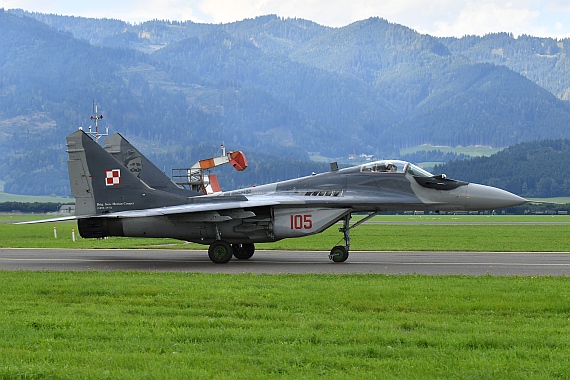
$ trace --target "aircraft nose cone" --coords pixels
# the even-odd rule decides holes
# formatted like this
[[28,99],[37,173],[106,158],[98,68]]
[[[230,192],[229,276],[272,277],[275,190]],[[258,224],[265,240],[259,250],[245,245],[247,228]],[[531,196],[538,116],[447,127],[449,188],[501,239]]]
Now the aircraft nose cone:
[[527,200],[523,198],[504,190],[493,187],[471,183],[467,185],[467,208],[474,211],[479,210],[490,210],[510,207],[522,204],[527,202]]

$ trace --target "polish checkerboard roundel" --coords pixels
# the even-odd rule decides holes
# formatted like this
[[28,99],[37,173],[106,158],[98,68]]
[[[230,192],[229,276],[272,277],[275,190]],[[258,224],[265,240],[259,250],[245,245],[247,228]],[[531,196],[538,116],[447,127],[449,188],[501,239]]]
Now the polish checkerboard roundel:
[[121,184],[120,169],[115,169],[111,170],[106,170],[105,172],[105,176],[106,186],[117,186]]

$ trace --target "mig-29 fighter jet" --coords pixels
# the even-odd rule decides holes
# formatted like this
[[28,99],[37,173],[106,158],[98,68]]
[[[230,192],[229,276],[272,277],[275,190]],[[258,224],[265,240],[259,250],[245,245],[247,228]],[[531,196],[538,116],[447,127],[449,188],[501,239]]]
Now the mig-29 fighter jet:
[[[339,170],[331,164],[331,171],[296,179],[210,195],[205,195],[174,187],[167,177],[119,135],[107,147],[107,151],[79,129],[67,137],[68,165],[72,195],[76,200],[76,216],[80,235],[85,238],[101,238],[109,236],[174,238],[209,245],[208,254],[213,263],[227,263],[233,256],[239,259],[249,259],[254,253],[254,243],[268,242],[320,233],[339,221],[343,222],[344,245],[332,247],[329,258],[335,262],[343,262],[348,259],[350,244],[350,230],[382,211],[422,211],[426,210],[445,211],[493,210],[527,203],[526,199],[497,188],[450,179],[442,175],[436,176],[408,162],[397,160],[382,160]],[[130,169],[121,157],[130,152],[143,164],[141,171]],[[364,219],[351,225],[349,221],[353,213],[369,213]]]

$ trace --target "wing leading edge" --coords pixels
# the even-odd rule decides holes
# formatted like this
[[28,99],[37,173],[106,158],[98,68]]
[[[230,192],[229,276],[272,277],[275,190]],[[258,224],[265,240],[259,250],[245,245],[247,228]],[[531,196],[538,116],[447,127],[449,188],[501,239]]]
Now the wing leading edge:
[[[252,208],[268,206],[276,206],[284,204],[302,204],[296,197],[287,197],[266,195],[268,196],[257,196],[247,197],[243,200],[229,201],[225,201],[221,199],[218,200],[214,198],[224,198],[213,196],[211,202],[201,202],[198,204],[187,204],[147,209],[134,210],[115,212],[94,216],[92,217],[113,218],[134,218],[158,216],[178,215],[187,214],[192,214],[204,212],[211,212],[227,210],[238,210],[248,208]],[[201,197],[202,201],[205,197]]]

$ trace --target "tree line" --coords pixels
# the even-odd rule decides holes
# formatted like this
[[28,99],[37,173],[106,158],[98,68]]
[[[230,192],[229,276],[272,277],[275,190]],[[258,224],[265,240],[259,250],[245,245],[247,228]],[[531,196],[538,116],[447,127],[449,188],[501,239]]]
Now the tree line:
[[436,165],[433,170],[434,173],[444,173],[449,177],[498,187],[525,197],[564,197],[570,195],[570,140],[566,139],[546,140],[521,143],[505,149],[489,157],[480,157],[463,160],[454,160],[442,165]]
[[52,213],[60,211],[63,204],[62,203],[42,202],[0,202],[0,212],[5,213],[17,212],[24,213],[38,213],[42,214],[47,213]]

